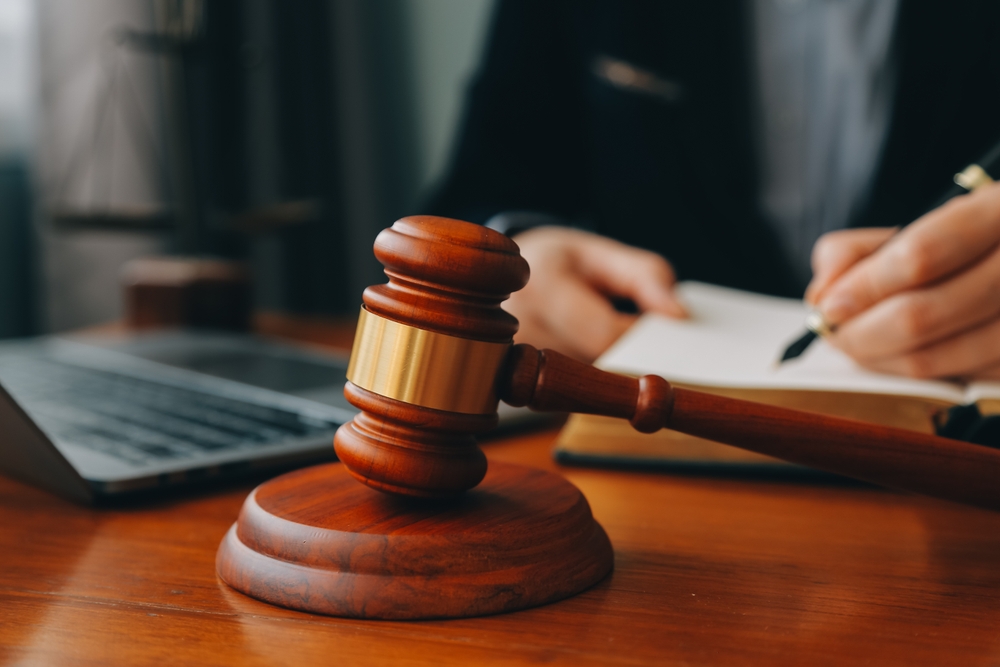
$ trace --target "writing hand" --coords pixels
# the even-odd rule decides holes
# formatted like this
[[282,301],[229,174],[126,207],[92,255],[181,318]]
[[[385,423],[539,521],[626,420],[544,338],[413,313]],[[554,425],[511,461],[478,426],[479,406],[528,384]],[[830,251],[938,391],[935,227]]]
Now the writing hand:
[[587,362],[593,361],[634,322],[635,316],[615,311],[608,297],[630,298],[640,309],[676,317],[685,317],[687,313],[673,293],[674,273],[668,262],[657,254],[620,243],[604,237],[574,229],[557,227],[540,227],[518,234],[514,239],[532,271],[528,284],[504,303],[504,308],[520,320],[520,328],[515,340],[553,349]]
[[846,230],[825,235],[817,242],[813,256],[814,279],[805,296],[837,330],[827,340],[870,369],[922,378],[1000,379],[1000,184],[993,184],[956,198],[919,219],[898,233],[887,229]]

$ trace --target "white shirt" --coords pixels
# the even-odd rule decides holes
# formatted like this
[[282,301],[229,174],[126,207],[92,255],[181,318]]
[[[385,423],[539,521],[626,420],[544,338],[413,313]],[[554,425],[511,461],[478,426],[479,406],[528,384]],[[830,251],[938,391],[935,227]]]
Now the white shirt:
[[811,274],[809,260],[813,243],[825,232],[846,227],[865,204],[885,142],[892,107],[895,79],[892,40],[899,0],[753,0],[754,64],[756,91],[756,138],[760,179],[759,208],[777,233],[801,280],[807,280]]

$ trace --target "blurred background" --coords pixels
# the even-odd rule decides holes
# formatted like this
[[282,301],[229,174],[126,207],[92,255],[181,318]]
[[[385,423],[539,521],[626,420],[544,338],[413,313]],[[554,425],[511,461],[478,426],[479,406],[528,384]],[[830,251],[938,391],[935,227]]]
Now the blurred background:
[[364,286],[384,280],[370,250],[375,234],[398,217],[413,213],[447,162],[466,86],[479,57],[494,0],[0,0],[0,337],[65,331],[122,317],[121,270],[135,257],[172,253],[244,260],[251,270],[256,308],[287,313],[330,315],[355,312]]

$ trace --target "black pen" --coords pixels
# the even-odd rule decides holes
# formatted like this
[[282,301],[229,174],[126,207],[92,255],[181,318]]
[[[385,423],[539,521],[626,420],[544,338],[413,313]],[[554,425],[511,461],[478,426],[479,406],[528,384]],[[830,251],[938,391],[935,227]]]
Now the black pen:
[[[984,185],[995,181],[993,175],[1000,175],[1000,142],[978,161],[970,165],[954,176],[954,184],[929,211],[937,208],[956,196],[969,193]],[[806,325],[807,331],[799,338],[787,347],[781,357],[780,363],[799,357],[817,337],[825,336],[832,333],[834,327],[827,322],[819,311],[814,311],[807,316]]]

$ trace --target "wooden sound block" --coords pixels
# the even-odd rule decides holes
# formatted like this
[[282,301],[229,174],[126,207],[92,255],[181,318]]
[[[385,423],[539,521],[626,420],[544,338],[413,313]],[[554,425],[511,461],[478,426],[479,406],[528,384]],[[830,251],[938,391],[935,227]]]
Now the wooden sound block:
[[580,592],[603,579],[614,565],[612,547],[602,527],[593,518],[587,501],[573,485],[554,473],[492,461],[482,484],[454,500],[424,500],[387,495],[358,483],[339,462],[291,472],[261,485],[248,496],[237,521],[224,538],[217,555],[217,573],[230,586],[258,600],[298,610],[338,616],[379,619],[416,619],[476,616],[511,611],[556,601]]

